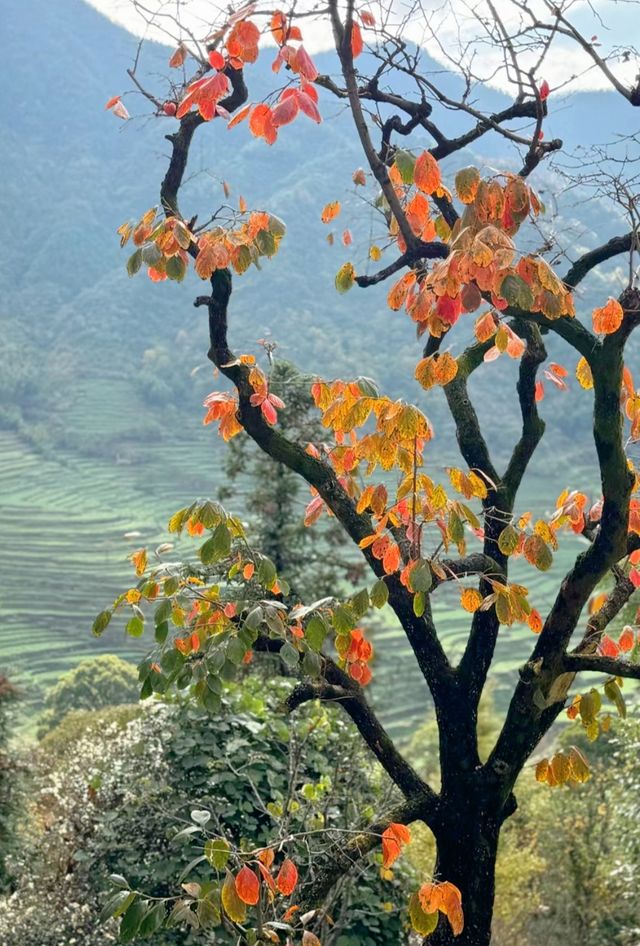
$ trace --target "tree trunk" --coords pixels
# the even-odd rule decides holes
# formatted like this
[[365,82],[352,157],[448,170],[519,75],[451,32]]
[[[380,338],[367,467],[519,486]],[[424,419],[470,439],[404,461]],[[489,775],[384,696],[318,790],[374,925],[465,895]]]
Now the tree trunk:
[[450,817],[437,832],[437,856],[434,877],[439,881],[448,881],[456,885],[461,892],[464,917],[464,929],[458,937],[454,935],[445,917],[441,915],[436,931],[424,941],[429,946],[487,946],[491,939],[491,927],[495,889],[495,871],[500,825],[499,819],[491,818],[468,808]]

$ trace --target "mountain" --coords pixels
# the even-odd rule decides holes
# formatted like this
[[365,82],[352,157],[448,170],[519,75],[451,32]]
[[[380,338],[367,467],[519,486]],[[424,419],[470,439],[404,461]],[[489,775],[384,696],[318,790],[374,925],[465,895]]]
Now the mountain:
[[[0,203],[5,236],[0,269],[2,344],[0,352],[0,481],[2,485],[2,571],[0,660],[49,682],[81,655],[100,647],[130,652],[136,648],[112,635],[98,644],[88,634],[91,617],[127,579],[126,553],[143,542],[160,540],[169,514],[195,496],[216,494],[222,446],[200,423],[202,397],[219,384],[206,360],[206,318],[190,302],[203,289],[194,275],[180,286],[127,277],[115,229],[156,203],[173,120],[142,117],[121,124],[103,109],[106,99],[128,87],[125,71],[135,55],[136,40],[79,0],[25,0],[7,16],[3,56],[5,92],[0,103],[0,159],[5,170]],[[410,319],[386,309],[384,288],[338,295],[333,288],[334,273],[348,257],[365,272],[369,233],[380,225],[351,185],[351,174],[363,162],[341,105],[324,94],[320,103],[326,120],[320,128],[301,117],[271,149],[241,126],[229,133],[220,122],[200,130],[194,142],[182,205],[205,214],[223,202],[223,180],[252,206],[265,207],[286,221],[288,231],[277,258],[235,281],[230,335],[236,350],[257,352],[257,338],[269,337],[278,342],[277,352],[310,374],[374,377],[386,392],[421,403],[440,432],[450,430],[441,397],[422,393],[412,378],[419,351]],[[588,438],[590,397],[549,391],[544,406],[551,432],[529,479],[527,501],[546,505],[566,485],[595,488],[597,480]],[[553,225],[564,237],[576,232],[576,250],[597,245],[621,228],[618,220],[595,198],[584,204],[585,191],[566,192],[559,172],[543,167],[533,181],[556,214]],[[564,136],[574,148],[596,128],[599,141],[625,126],[623,101],[609,94],[584,94],[552,107],[546,134]],[[492,364],[472,385],[484,421],[495,423],[495,404],[501,405],[499,455],[504,457],[519,425],[513,364],[505,371]],[[473,162],[485,168],[516,166],[517,155],[493,135],[446,164],[447,172]],[[593,277],[579,300],[583,314],[616,287],[613,263],[602,277]],[[338,198],[344,207],[334,247],[327,244],[319,208]],[[150,43],[143,51],[141,75],[165,75],[168,49]],[[443,436],[428,455],[427,470],[435,474],[457,458]],[[496,109],[506,104],[501,94],[486,88],[478,93]],[[353,231],[354,245],[347,250],[340,244],[341,221]],[[270,82],[269,61],[256,64],[252,77]],[[451,134],[468,127],[467,119],[447,114]],[[572,370],[575,358],[552,343],[552,353]],[[450,336],[454,352],[465,344],[466,324]],[[319,68],[331,68],[329,58],[317,57]],[[545,496],[540,482],[554,473]]]

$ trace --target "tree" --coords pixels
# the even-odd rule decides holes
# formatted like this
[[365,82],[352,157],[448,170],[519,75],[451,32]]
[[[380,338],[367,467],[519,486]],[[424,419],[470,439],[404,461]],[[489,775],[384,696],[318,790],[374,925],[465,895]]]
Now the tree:
[[[339,600],[295,604],[271,560],[252,548],[239,521],[214,503],[199,500],[172,516],[169,531],[208,535],[195,565],[149,568],[144,549],[132,556],[140,583],[116,601],[115,608],[132,608],[128,630],[142,633],[145,600],[159,600],[155,613],[157,651],[141,666],[142,696],[186,685],[214,712],[219,702],[219,683],[258,650],[273,650],[302,680],[287,702],[290,712],[312,698],[335,703],[350,716],[404,800],[312,865],[299,902],[320,912],[297,915],[322,935],[324,897],[346,872],[381,843],[388,868],[409,838],[408,824],[422,820],[436,836],[435,874],[410,898],[409,913],[415,930],[437,945],[483,946],[490,941],[496,855],[501,827],[516,808],[514,789],[518,775],[567,703],[571,686],[585,674],[604,674],[606,695],[618,701],[617,678],[640,676],[633,630],[614,642],[606,628],[640,582],[638,479],[625,447],[640,431],[640,400],[623,354],[640,312],[634,269],[638,245],[638,204],[630,161],[609,151],[581,160],[582,176],[627,214],[626,231],[574,258],[566,270],[525,247],[524,230],[544,209],[528,178],[563,142],[542,137],[551,101],[543,70],[554,68],[556,90],[574,76],[561,65],[576,57],[634,107],[640,104],[634,50],[608,52],[569,18],[568,4],[482,4],[468,14],[490,55],[482,75],[467,24],[447,3],[437,16],[417,3],[402,16],[382,4],[360,8],[330,0],[324,9],[266,17],[251,7],[217,14],[206,35],[194,34],[165,12],[156,22],[178,43],[168,65],[183,70],[162,94],[147,90],[134,66],[129,77],[157,114],[177,120],[158,206],[118,232],[137,247],[127,263],[131,275],[145,264],[152,281],[183,280],[190,263],[211,289],[194,301],[209,313],[210,359],[232,387],[208,397],[206,422],[217,422],[224,440],[243,433],[312,487],[309,522],[328,508],[366,560],[374,582]],[[272,146],[294,119],[321,121],[320,92],[347,107],[364,161],[353,177],[380,212],[381,231],[368,250],[370,259],[391,258],[372,275],[359,275],[351,261],[340,267],[335,280],[338,292],[359,291],[395,278],[387,295],[391,310],[405,309],[425,341],[415,377],[424,389],[443,388],[466,470],[450,467],[446,486],[423,472],[433,428],[419,407],[382,396],[368,379],[313,381],[312,394],[332,443],[308,446],[283,434],[277,417],[287,409],[253,356],[233,353],[229,343],[233,280],[280,250],[286,227],[272,211],[224,206],[201,224],[178,204],[192,140],[205,124],[227,125],[233,154],[233,127],[246,120],[253,135]],[[559,497],[553,515],[536,520],[516,505],[525,473],[545,431],[538,407],[544,390],[538,374],[562,388],[568,369],[547,359],[546,338],[566,344],[581,388],[593,391],[593,436],[603,494],[592,503],[574,485]],[[358,623],[371,607],[388,603],[402,627],[431,694],[439,732],[440,787],[438,792],[410,766],[365,698],[373,649]],[[248,943],[275,931],[264,924],[263,906],[296,938],[302,921],[270,897],[272,849],[262,862],[256,852],[229,851],[231,871],[219,879],[226,916]],[[478,752],[477,709],[491,670],[500,627],[526,621],[536,636],[494,747],[485,761]],[[518,361],[517,395],[522,427],[505,469],[495,459],[499,420],[483,429],[467,385],[472,375],[510,357]],[[522,585],[509,580],[510,559],[520,556],[536,569],[547,570],[563,531],[578,533],[589,543],[559,584],[551,610],[541,616]],[[451,581],[460,584],[460,617],[471,621],[461,661],[453,664],[437,632],[430,602]],[[618,298],[602,298],[590,317],[577,318],[574,291],[588,275],[615,257],[628,258],[628,283]],[[504,146],[504,171],[460,168],[447,188],[446,158],[493,134]],[[552,786],[589,777],[583,754],[574,748],[538,762],[537,777]],[[336,75],[320,75],[302,37],[324,26],[333,33]],[[276,46],[274,91],[247,88],[265,32]],[[601,700],[598,687],[574,696],[568,711],[596,735]],[[514,101],[499,112],[483,106],[483,84],[504,75]],[[412,36],[454,65],[463,79],[456,83],[430,67]],[[611,572],[614,589],[583,622],[582,613],[600,581]],[[207,566],[224,561],[229,569],[226,583],[210,583]],[[247,905],[258,907],[258,927],[243,933]],[[118,95],[106,105],[125,120],[129,113]],[[327,224],[341,212],[336,199],[320,215]],[[96,618],[95,632],[105,630],[114,608]],[[258,601],[245,591],[245,582],[267,595]],[[318,942],[307,927],[302,942]],[[472,332],[468,314],[480,310]]]

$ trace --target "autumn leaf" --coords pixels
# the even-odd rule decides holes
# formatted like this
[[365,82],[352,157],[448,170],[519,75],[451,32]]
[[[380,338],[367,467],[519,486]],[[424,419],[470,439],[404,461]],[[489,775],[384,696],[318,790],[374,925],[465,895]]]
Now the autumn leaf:
[[341,209],[341,205],[339,201],[334,201],[327,204],[323,209],[321,215],[321,219],[323,223],[327,224],[337,217]]
[[171,68],[179,68],[184,64],[188,51],[184,44],[180,43],[179,45],[171,56],[168,63]]
[[481,605],[483,601],[483,596],[476,588],[466,588],[461,591],[460,601],[461,607],[466,611],[470,613],[475,613]]
[[254,871],[245,864],[235,878],[235,889],[239,898],[244,904],[251,905],[257,905],[259,898],[260,886],[260,882],[258,877]]
[[130,559],[134,567],[137,576],[141,576],[144,572],[147,566],[147,552],[145,548],[142,548],[131,554]]
[[382,835],[383,867],[387,869],[390,868],[400,855],[403,846],[409,843],[411,839],[411,835],[409,829],[404,825],[396,823],[390,823],[384,831]]
[[283,863],[278,873],[276,880],[276,885],[279,891],[285,896],[290,896],[297,885],[298,881],[298,871],[295,865],[291,859],[286,858]]
[[344,293],[350,289],[355,283],[355,271],[352,263],[346,262],[339,270],[335,278],[335,286],[339,293]]
[[244,903],[237,893],[235,881],[233,875],[228,871],[221,892],[221,901],[225,912],[232,921],[238,923],[243,923],[246,918],[246,908]]
[[414,181],[417,187],[422,191],[430,195],[436,192],[441,186],[441,179],[440,170],[437,162],[430,152],[424,151],[416,160],[414,170]]
[[471,204],[475,199],[481,179],[479,171],[473,167],[467,167],[458,171],[455,177],[455,184],[456,192],[461,201],[465,204]]
[[610,334],[616,331],[622,323],[624,315],[623,309],[617,300],[610,298],[604,307],[593,309],[593,327],[595,332],[599,334]]
[[354,59],[362,53],[364,46],[361,30],[359,24],[355,22],[352,22],[351,33],[351,47],[352,55]]

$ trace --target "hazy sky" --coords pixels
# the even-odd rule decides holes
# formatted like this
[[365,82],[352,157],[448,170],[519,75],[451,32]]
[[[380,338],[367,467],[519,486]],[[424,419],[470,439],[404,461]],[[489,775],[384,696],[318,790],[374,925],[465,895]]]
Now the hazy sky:
[[[626,64],[621,54],[627,44],[640,43],[640,0],[590,0],[575,0],[570,7],[569,17],[588,39],[595,35],[599,53],[604,57],[613,52],[615,57],[610,63],[613,72],[631,86],[640,65],[637,55],[633,53]],[[444,46],[451,48],[460,42],[474,52],[485,76],[491,75],[499,65],[499,58],[478,41],[478,23],[471,10],[487,10],[484,0],[422,0],[422,9],[429,12],[431,22]],[[559,37],[545,63],[541,74],[553,87],[576,75],[572,88],[593,89],[608,89],[608,83],[599,70],[590,68],[591,60],[572,42]],[[214,18],[218,4],[209,0],[138,0],[147,9],[164,15],[163,23],[174,30],[172,18],[179,9],[181,19],[200,39]],[[170,43],[166,34],[149,27],[134,6],[133,0],[88,0],[91,4],[110,18],[136,34]],[[332,41],[328,26],[303,20],[304,45],[311,53],[331,49]],[[424,21],[421,15],[421,25],[415,21],[404,34],[422,44],[433,58],[445,62],[444,54],[433,41],[424,39]],[[518,14],[514,4],[507,0],[494,0],[494,5],[510,28],[516,24]],[[541,18],[548,20],[543,0],[529,0],[528,7],[540,12]],[[399,13],[406,7],[406,0],[392,0]],[[298,1],[297,10],[304,9],[306,0]],[[456,10],[457,18],[451,16],[451,6]],[[491,82],[496,85],[506,84],[498,79]],[[376,2],[369,7],[375,12]]]

